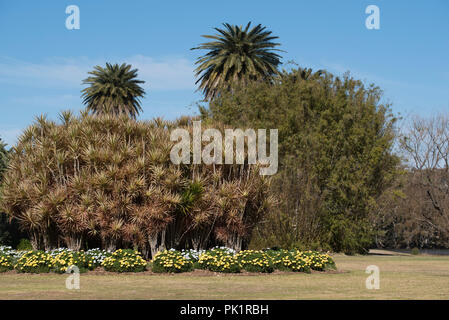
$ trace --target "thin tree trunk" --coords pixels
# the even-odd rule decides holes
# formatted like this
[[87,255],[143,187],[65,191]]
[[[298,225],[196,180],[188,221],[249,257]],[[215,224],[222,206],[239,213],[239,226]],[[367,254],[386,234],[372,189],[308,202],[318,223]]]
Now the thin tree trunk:
[[74,235],[70,235],[65,238],[65,241],[68,248],[75,251],[79,251],[81,249],[82,241],[82,235],[80,236]]
[[148,240],[149,240],[150,247],[151,253],[151,258],[153,259],[157,252],[159,251],[158,248],[157,242],[158,238],[158,233],[154,233],[156,234],[150,235]]

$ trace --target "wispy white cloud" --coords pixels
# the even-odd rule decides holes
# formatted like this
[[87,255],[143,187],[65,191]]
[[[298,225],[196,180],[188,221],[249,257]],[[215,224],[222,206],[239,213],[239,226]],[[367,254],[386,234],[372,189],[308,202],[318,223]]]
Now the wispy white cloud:
[[68,109],[75,111],[83,108],[81,96],[82,80],[86,78],[95,65],[103,65],[107,62],[116,63],[128,63],[138,70],[138,78],[145,81],[144,86],[148,96],[141,103],[147,115],[171,117],[186,111],[186,106],[190,101],[185,102],[183,97],[189,97],[189,92],[193,93],[195,89],[194,68],[194,63],[181,56],[169,56],[158,58],[141,55],[134,55],[118,59],[101,59],[84,57],[72,58],[55,57],[36,62],[20,60],[13,58],[0,56],[0,87],[11,87],[11,92],[3,92],[0,101],[1,106],[10,110],[20,110],[22,115],[16,125],[12,124],[12,116],[0,120],[0,137],[10,146],[15,144],[26,123],[31,122],[34,116],[44,113],[55,119],[57,112]]
[[[318,62],[306,59],[304,57],[300,57],[296,62],[299,66],[304,67],[311,67],[313,70],[324,69],[333,73],[340,76],[349,71],[352,76],[363,81],[368,84],[373,83],[377,85],[395,87],[408,88],[412,85],[408,82],[401,81],[394,78],[389,77],[381,76],[377,73],[367,72],[360,70],[349,63],[344,63],[333,61],[326,59],[320,59]],[[297,67],[294,65],[289,65],[289,67]]]
[[49,59],[40,63],[33,63],[5,57],[0,57],[0,83],[7,84],[20,85],[34,87],[55,87],[57,88],[79,86],[86,73],[89,69],[89,64],[86,58],[74,59],[60,59],[62,58]]
[[394,79],[382,77],[376,74],[373,74],[360,71],[355,68],[346,66],[339,63],[329,62],[331,61],[322,60],[321,63],[324,67],[331,71],[341,74],[350,71],[351,75],[352,75],[368,83],[374,83],[377,85],[385,85],[397,87],[409,87],[410,85],[409,83],[405,83],[402,81],[398,81]]
[[65,106],[70,106],[75,103],[80,105],[80,96],[76,96],[71,94],[55,94],[53,95],[41,95],[23,96],[19,97],[15,96],[10,98],[7,102],[11,105],[18,106],[44,106],[47,108],[53,108],[55,107],[59,109]]
[[146,81],[145,86],[152,90],[186,90],[195,88],[194,71],[194,63],[184,58],[172,57],[171,58],[157,59],[141,55],[137,55],[125,60],[126,61],[139,70],[139,78]]
[[[53,58],[37,63],[19,60],[7,57],[0,57],[0,83],[32,87],[45,88],[49,87],[60,88],[80,88],[83,79],[87,78],[87,72],[91,70],[96,65],[104,65],[107,61],[116,62],[112,60],[92,59],[84,57],[74,58]],[[119,63],[125,62],[131,64],[134,68],[138,68],[138,72],[139,78],[145,81],[145,88],[152,90],[179,90],[194,89],[195,85],[194,83],[193,62],[181,57],[173,57],[155,58],[142,55],[135,55],[116,61]]]

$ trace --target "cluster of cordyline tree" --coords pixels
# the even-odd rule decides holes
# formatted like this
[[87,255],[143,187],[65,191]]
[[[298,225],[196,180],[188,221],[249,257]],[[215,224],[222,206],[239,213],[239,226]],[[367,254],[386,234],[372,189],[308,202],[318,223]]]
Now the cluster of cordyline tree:
[[[269,180],[258,174],[258,165],[174,165],[170,160],[170,150],[175,142],[170,142],[170,132],[173,127],[191,129],[192,118],[184,118],[171,122],[158,119],[143,122],[124,116],[102,115],[96,116],[84,111],[78,118],[69,112],[62,112],[59,123],[40,117],[24,132],[11,152],[9,166],[4,175],[2,208],[11,218],[16,219],[24,230],[28,231],[34,248],[47,249],[65,244],[69,248],[77,250],[98,245],[110,250],[120,247],[132,247],[140,250],[147,256],[165,248],[189,248],[201,249],[216,245],[223,245],[240,250],[247,242],[254,226],[264,215],[270,206],[271,200],[267,193]],[[204,131],[209,127],[225,129],[217,123],[202,126]]]

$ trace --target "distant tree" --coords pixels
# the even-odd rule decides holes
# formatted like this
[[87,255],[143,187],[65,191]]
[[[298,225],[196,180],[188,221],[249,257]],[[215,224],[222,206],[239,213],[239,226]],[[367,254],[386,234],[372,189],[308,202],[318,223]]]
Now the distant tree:
[[440,246],[444,239],[446,248],[449,243],[449,114],[441,114],[435,117],[429,118],[414,117],[404,134],[401,140],[401,149],[408,160],[409,177],[407,183],[409,187],[407,194],[409,203],[420,199],[420,205],[409,211],[409,214],[413,216],[414,223],[423,225],[428,229],[427,236],[423,232],[420,234],[422,238],[433,239],[439,239]]
[[197,49],[208,50],[208,53],[198,59],[196,63],[198,66],[195,71],[198,79],[195,83],[200,83],[199,89],[203,91],[206,99],[210,100],[217,96],[222,90],[228,90],[232,83],[244,84],[251,80],[266,80],[278,73],[278,66],[281,63],[280,56],[273,51],[281,51],[273,48],[280,45],[271,41],[279,37],[271,36],[272,31],[268,31],[260,24],[250,29],[250,22],[244,29],[240,26],[224,23],[224,29],[214,28],[220,35],[204,35],[203,37],[214,40],[214,41],[203,43],[199,46],[191,49],[193,50]]
[[[372,219],[378,232],[375,238],[376,246],[390,248],[449,248],[449,229],[448,218],[438,210],[434,206],[428,192],[429,189],[422,177],[430,173],[414,168],[409,167],[404,169],[403,173],[395,185],[388,189],[377,202],[379,207],[372,212]],[[439,186],[443,191],[445,187],[443,171],[439,171],[431,177],[435,178],[439,176],[441,178]]]
[[82,82],[90,86],[82,90],[83,103],[88,106],[86,109],[97,115],[106,114],[118,115],[125,114],[135,119],[141,110],[142,111],[139,98],[143,97],[145,93],[144,89],[139,85],[145,82],[137,79],[137,69],[131,70],[131,65],[124,64],[120,65],[116,64],[112,65],[106,62],[106,68],[96,66],[93,71],[89,72],[90,76]]

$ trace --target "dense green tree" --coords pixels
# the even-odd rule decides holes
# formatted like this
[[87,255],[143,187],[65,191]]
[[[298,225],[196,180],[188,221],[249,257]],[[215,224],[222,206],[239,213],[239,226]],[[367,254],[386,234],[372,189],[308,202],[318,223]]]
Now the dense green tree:
[[211,102],[209,110],[202,110],[203,118],[209,117],[236,127],[245,126],[264,129],[277,128],[279,132],[280,169],[273,182],[273,191],[280,199],[280,204],[267,222],[258,227],[255,234],[262,246],[272,245],[291,246],[316,244],[336,251],[353,252],[364,252],[372,240],[372,227],[367,214],[376,206],[376,200],[390,184],[395,175],[398,159],[392,152],[395,135],[395,120],[388,105],[380,104],[381,90],[373,85],[367,86],[346,74],[342,79],[324,71],[314,73],[300,69],[282,73],[272,84],[253,82],[244,87],[234,87],[231,93],[225,93]]
[[245,84],[250,80],[265,80],[270,79],[273,75],[278,73],[278,67],[281,57],[274,51],[281,51],[274,48],[280,44],[272,42],[277,36],[271,36],[272,32],[261,26],[260,24],[250,29],[251,22],[245,27],[224,23],[225,29],[215,28],[219,35],[204,35],[203,37],[214,40],[214,41],[203,43],[198,47],[192,49],[197,49],[208,50],[208,52],[197,60],[196,76],[199,77],[196,83],[200,83],[199,89],[203,91],[205,98],[209,100],[214,98],[223,90],[229,89],[231,83]]
[[106,63],[106,68],[96,66],[93,71],[89,72],[90,76],[83,81],[84,84],[88,84],[90,86],[82,90],[83,103],[87,105],[87,109],[96,115],[107,114],[119,115],[124,114],[134,118],[138,115],[141,110],[140,99],[145,94],[144,89],[139,85],[145,82],[137,79],[137,69],[131,69],[131,65],[123,64],[122,65]]

